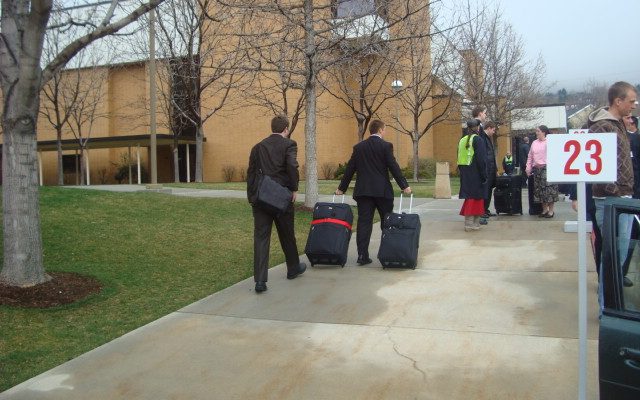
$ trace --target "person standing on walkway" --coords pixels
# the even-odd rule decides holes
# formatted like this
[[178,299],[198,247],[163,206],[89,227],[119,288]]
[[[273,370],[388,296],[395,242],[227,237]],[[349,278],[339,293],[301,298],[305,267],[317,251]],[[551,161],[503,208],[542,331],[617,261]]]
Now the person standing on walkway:
[[[491,121],[485,123],[483,128],[480,132],[480,137],[484,139],[486,152],[486,166],[487,170],[485,190],[485,212],[482,217],[485,221],[485,225],[488,218],[496,215],[489,210],[493,194],[493,190],[495,186],[497,171],[497,166],[495,150],[493,140],[497,127],[495,123]],[[482,220],[480,223],[483,224]]]
[[518,148],[518,162],[520,167],[520,171],[522,178],[522,187],[528,187],[528,176],[526,172],[526,165],[530,148],[529,142],[529,138],[525,135],[522,140]]
[[554,218],[554,205],[559,199],[559,195],[558,186],[547,183],[547,143],[546,138],[550,131],[546,125],[540,125],[536,130],[536,138],[531,145],[526,166],[526,171],[528,176],[533,176],[534,182],[534,202],[542,204],[542,212],[538,217],[545,218]]
[[485,210],[484,202],[485,190],[484,186],[487,180],[486,153],[484,140],[479,135],[480,122],[476,119],[467,121],[466,134],[460,140],[458,146],[458,166],[460,177],[460,185],[459,198],[464,200],[460,213],[465,218],[464,225],[464,230],[468,232],[479,230],[480,226],[479,221]]
[[502,161],[502,165],[504,173],[508,175],[512,175],[514,171],[514,162],[513,157],[509,151],[505,154],[505,155]]
[[[612,183],[592,184],[592,193],[596,210],[595,215],[598,226],[603,227],[604,213],[604,205],[607,198],[630,198],[634,193],[634,174],[630,143],[627,137],[623,118],[629,115],[636,108],[637,98],[637,92],[635,87],[627,82],[620,81],[613,84],[608,91],[608,98],[609,106],[597,109],[589,115],[588,120],[589,133],[612,133],[616,135],[617,149],[617,181]],[[619,257],[621,264],[625,263],[632,231],[633,218],[632,214],[620,214],[618,229]],[[601,271],[600,276],[608,271],[602,270],[604,264],[600,264]]]
[[[298,190],[299,176],[297,157],[297,143],[289,138],[289,122],[286,116],[275,116],[271,122],[271,134],[253,147],[250,154],[249,165],[247,171],[247,191],[248,199],[252,206],[254,221],[254,271],[255,291],[259,293],[267,290],[269,252],[272,227],[275,224],[282,249],[285,255],[287,270],[287,279],[293,279],[306,271],[306,265],[300,262],[294,230],[294,204]],[[291,190],[292,194],[291,202],[288,208],[284,213],[276,214],[262,209],[256,205],[259,178],[261,174],[269,176],[275,181]]]
[[346,167],[344,175],[335,193],[341,196],[348,188],[351,180],[356,172],[357,176],[353,196],[358,206],[358,217],[356,237],[358,255],[357,264],[362,265],[370,264],[372,260],[369,256],[369,246],[372,230],[374,211],[378,211],[381,221],[385,215],[393,211],[394,193],[389,178],[389,171],[404,194],[410,194],[411,190],[393,154],[393,145],[383,139],[385,132],[385,124],[380,120],[374,120],[369,124],[370,137],[355,145],[350,159]]

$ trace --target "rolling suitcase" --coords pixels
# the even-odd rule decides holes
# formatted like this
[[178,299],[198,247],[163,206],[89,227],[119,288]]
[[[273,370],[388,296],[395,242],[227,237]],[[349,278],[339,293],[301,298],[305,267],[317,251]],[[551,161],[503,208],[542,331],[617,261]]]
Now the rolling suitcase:
[[391,213],[385,216],[382,222],[383,227],[380,246],[378,254],[378,258],[384,268],[389,267],[410,268],[415,269],[417,264],[417,260],[420,236],[421,226],[419,215],[411,213],[413,198],[413,193],[411,197],[409,209],[409,213],[402,213],[402,195],[401,193],[399,209],[398,213]]
[[344,195],[342,203],[328,202],[318,202],[314,207],[313,218],[305,249],[305,253],[312,267],[317,264],[328,265],[339,265],[343,267],[346,263],[349,244],[352,232],[353,214],[350,205],[344,203]]
[[494,190],[494,205],[497,214],[504,213],[511,215],[516,214],[522,214],[522,204],[521,177],[518,175],[508,175],[504,176],[498,176],[496,180],[496,187]]

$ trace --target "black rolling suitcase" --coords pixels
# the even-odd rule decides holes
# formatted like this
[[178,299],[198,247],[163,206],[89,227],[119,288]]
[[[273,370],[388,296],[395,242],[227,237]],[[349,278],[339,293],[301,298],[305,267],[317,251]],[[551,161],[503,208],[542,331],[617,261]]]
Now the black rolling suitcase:
[[522,214],[522,204],[521,177],[518,175],[508,175],[504,176],[498,176],[496,179],[496,186],[494,190],[494,205],[497,214],[505,213],[510,215],[517,214]]
[[313,217],[305,249],[305,253],[312,267],[317,264],[328,265],[339,265],[343,267],[346,263],[349,244],[352,232],[353,216],[351,207],[347,203],[323,202],[317,202],[314,208]]
[[534,180],[533,175],[528,177],[528,193],[529,211],[529,215],[538,215],[542,213],[542,203],[534,203]]
[[411,213],[413,197],[411,194],[409,213],[402,213],[402,195],[401,193],[399,209],[398,213],[391,213],[385,216],[382,222],[383,227],[380,246],[378,254],[378,258],[384,268],[388,267],[409,268],[415,269],[417,264],[417,260],[420,236],[421,226],[419,215]]

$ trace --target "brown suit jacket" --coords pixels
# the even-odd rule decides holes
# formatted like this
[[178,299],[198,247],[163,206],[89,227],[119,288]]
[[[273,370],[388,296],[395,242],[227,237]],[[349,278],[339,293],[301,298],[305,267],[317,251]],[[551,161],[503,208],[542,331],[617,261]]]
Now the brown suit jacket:
[[261,170],[263,174],[272,177],[273,179],[293,192],[298,192],[299,176],[297,157],[297,145],[295,141],[277,134],[272,134],[254,146],[251,151],[249,159],[249,165],[247,171],[247,196],[250,203],[255,204],[257,193],[258,176]]

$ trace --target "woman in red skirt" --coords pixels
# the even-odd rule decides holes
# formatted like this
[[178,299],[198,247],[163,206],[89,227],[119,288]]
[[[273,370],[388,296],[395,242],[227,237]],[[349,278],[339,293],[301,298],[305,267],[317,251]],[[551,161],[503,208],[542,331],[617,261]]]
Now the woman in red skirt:
[[479,222],[480,216],[484,214],[485,210],[484,205],[485,187],[487,180],[487,173],[486,169],[487,159],[487,154],[483,140],[478,135],[480,127],[480,121],[476,119],[467,121],[467,128],[464,136],[460,139],[458,147],[458,166],[460,178],[460,186],[459,199],[465,199],[460,212],[465,218],[464,228],[466,232],[479,230],[480,226]]

